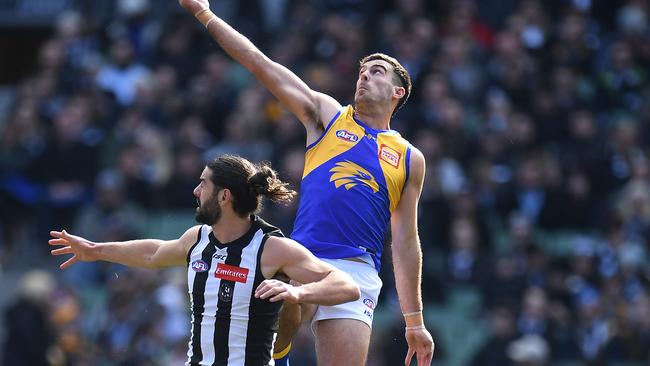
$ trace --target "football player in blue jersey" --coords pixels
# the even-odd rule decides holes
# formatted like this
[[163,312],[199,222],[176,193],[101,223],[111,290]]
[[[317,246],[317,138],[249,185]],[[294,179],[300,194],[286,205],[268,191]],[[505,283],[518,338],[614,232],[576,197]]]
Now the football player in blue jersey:
[[[405,323],[405,335],[408,345],[405,364],[409,364],[415,354],[419,366],[430,365],[433,355],[434,343],[424,324],[421,291],[422,254],[417,231],[417,207],[424,180],[425,164],[423,155],[389,126],[394,113],[407,99],[411,90],[410,75],[398,61],[384,54],[373,54],[361,60],[354,98],[354,106],[343,106],[330,96],[313,90],[291,71],[267,57],[249,40],[230,26],[210,10],[208,0],[179,0],[180,5],[206,27],[211,36],[225,52],[246,68],[291,112],[301,121],[307,132],[307,149],[301,189],[301,200],[291,237],[302,244],[318,257],[349,273],[361,287],[360,300],[336,306],[320,306],[311,309],[303,308],[303,319],[310,316],[316,340],[318,363],[322,366],[360,366],[365,364],[370,340],[373,313],[382,283],[378,275],[381,263],[382,241],[390,226],[392,237],[392,253],[396,286]],[[275,346],[277,365],[285,365],[292,331],[298,327],[290,324],[296,309],[286,308],[282,319],[280,333]]]

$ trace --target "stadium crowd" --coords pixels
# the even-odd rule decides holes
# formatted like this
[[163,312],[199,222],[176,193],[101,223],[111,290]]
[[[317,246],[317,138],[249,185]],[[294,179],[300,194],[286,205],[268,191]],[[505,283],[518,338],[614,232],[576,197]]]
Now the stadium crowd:
[[[414,78],[414,93],[391,124],[424,153],[428,167],[418,220],[424,256],[423,296],[429,312],[445,304],[456,289],[470,289],[481,299],[474,326],[488,333],[464,362],[469,365],[650,365],[650,4],[644,0],[606,1],[574,0],[382,0],[286,0],[245,2],[225,0],[214,2],[212,9],[248,36],[273,59],[298,73],[311,87],[351,103],[360,57],[378,50],[392,55],[402,62]],[[206,160],[227,151],[256,161],[267,160],[298,190],[303,170],[304,130],[248,73],[222,53],[194,20],[178,10],[176,1],[118,1],[103,14],[87,6],[61,15],[40,49],[31,74],[15,85],[5,86],[0,112],[0,272],[9,270],[19,250],[36,257],[49,255],[46,240],[49,229],[65,228],[97,241],[124,240],[146,236],[148,218],[180,211],[192,213],[196,203],[191,194]],[[24,276],[20,293],[5,310],[4,365],[72,365],[178,365],[184,362],[189,330],[185,273],[176,271],[154,273],[94,262],[56,273],[54,267]],[[378,317],[369,365],[388,366],[403,364],[405,349],[399,316]],[[296,206],[267,206],[261,215],[290,234]],[[399,314],[388,266],[378,312]],[[441,323],[431,323],[441,363],[453,352],[465,352],[463,346],[439,340]],[[308,336],[303,333],[295,348],[294,365],[313,365]]]

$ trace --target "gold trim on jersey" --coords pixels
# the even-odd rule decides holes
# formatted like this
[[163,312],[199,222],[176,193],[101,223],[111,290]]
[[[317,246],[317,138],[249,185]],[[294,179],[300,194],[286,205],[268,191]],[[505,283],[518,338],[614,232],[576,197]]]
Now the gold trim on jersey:
[[377,142],[379,162],[383,172],[388,190],[390,203],[390,211],[393,212],[396,208],[400,200],[403,188],[406,178],[406,167],[407,151],[408,145],[404,143],[405,140],[398,135],[388,134],[379,134],[377,137]]
[[[331,159],[354,147],[361,140],[365,133],[363,127],[355,123],[353,117],[353,110],[350,105],[343,108],[337,119],[332,122],[322,139],[307,151],[305,157],[305,165],[302,179],[315,169]],[[342,130],[350,135],[337,136],[338,130]],[[340,141],[345,141],[342,145]]]

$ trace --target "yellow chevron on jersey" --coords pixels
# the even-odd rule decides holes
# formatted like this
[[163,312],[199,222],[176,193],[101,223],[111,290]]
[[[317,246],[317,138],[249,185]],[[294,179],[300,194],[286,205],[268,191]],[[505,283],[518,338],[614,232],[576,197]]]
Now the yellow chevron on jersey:
[[[354,147],[362,138],[365,135],[364,128],[354,122],[352,107],[345,107],[338,115],[335,120],[331,122],[321,138],[313,144],[306,152],[303,178],[320,165],[338,155]],[[335,129],[330,127],[336,126]]]

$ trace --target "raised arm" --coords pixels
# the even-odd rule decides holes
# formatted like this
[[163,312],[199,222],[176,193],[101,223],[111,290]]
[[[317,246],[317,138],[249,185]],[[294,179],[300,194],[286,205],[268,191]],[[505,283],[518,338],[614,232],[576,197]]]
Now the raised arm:
[[328,305],[333,305],[356,300],[361,296],[359,288],[349,275],[318,259],[300,244],[288,238],[270,237],[265,245],[261,260],[263,274],[268,278],[272,277],[278,272],[283,273],[293,280],[303,284],[299,286],[295,286],[273,279],[265,280],[256,290],[255,296],[276,301],[284,300],[293,303],[306,303]]
[[422,254],[417,229],[417,207],[424,180],[425,162],[422,153],[416,149],[412,148],[409,179],[396,209],[391,215],[392,245],[392,253],[396,286],[402,311],[405,317],[407,342],[409,346],[405,364],[409,366],[412,355],[417,354],[418,366],[430,365],[432,359],[434,343],[431,336],[425,327],[422,311],[421,288]]
[[296,75],[284,66],[273,61],[260,51],[251,41],[209,10],[209,0],[179,0],[180,5],[188,12],[196,17],[208,30],[211,36],[225,52],[256,76],[259,81],[291,112],[301,121],[307,130],[309,139],[310,134],[322,131],[322,129],[341,108],[340,104],[332,98],[322,93],[316,92],[311,89]]
[[197,239],[200,226],[196,226],[189,229],[178,239],[165,241],[156,239],[147,239],[118,242],[93,242],[79,236],[70,234],[65,231],[50,231],[51,238],[48,245],[63,247],[51,250],[51,254],[56,256],[72,254],[73,255],[59,266],[64,270],[80,260],[88,262],[101,260],[133,267],[154,268],[159,268],[173,266],[182,266],[186,264],[187,254],[190,248]]

